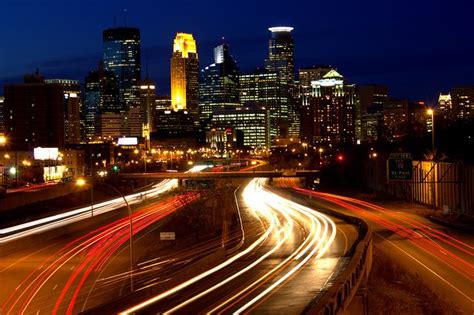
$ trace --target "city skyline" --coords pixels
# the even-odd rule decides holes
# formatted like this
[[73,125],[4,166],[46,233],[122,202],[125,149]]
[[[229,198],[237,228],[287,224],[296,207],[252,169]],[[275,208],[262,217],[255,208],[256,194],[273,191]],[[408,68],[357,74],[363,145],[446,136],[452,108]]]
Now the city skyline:
[[[11,43],[2,53],[0,64],[0,85],[10,82],[20,82],[24,73],[32,73],[37,67],[48,78],[84,79],[90,69],[94,69],[101,56],[101,32],[108,27],[113,27],[115,15],[117,26],[126,25],[140,28],[142,35],[142,73],[147,65],[150,77],[156,81],[158,94],[169,94],[169,65],[170,43],[176,32],[189,32],[195,35],[202,64],[208,64],[212,59],[212,49],[224,35],[243,73],[250,73],[254,68],[263,66],[263,61],[267,54],[268,27],[278,25],[289,25],[294,27],[296,69],[318,64],[329,64],[343,72],[350,83],[375,83],[387,85],[391,95],[434,101],[440,92],[445,92],[455,85],[468,85],[474,83],[474,64],[469,55],[468,23],[455,4],[448,8],[442,7],[440,1],[412,4],[408,10],[402,6],[393,7],[386,3],[373,7],[367,4],[346,4],[343,9],[337,12],[338,22],[331,18],[332,14],[322,14],[317,12],[335,12],[332,4],[302,4],[301,8],[285,10],[268,6],[268,2],[264,1],[251,10],[246,9],[245,3],[235,12],[225,6],[214,8],[210,4],[207,11],[196,4],[184,3],[195,10],[185,10],[182,16],[171,21],[164,14],[159,21],[147,19],[152,14],[133,7],[130,1],[121,1],[105,10],[106,5],[86,2],[75,12],[68,12],[68,25],[58,28],[58,20],[42,20],[42,28],[35,28],[34,39],[26,43],[11,38],[13,32],[7,32],[6,40]],[[37,13],[40,17],[43,9],[32,2],[24,1],[12,3],[7,1],[6,9],[13,13],[27,6],[38,10],[26,10],[25,15]],[[2,20],[12,29],[31,33],[31,25],[42,19],[35,16],[23,23],[9,20],[8,16]],[[354,29],[347,26],[357,18],[348,15],[351,10],[360,17],[370,17],[371,22],[359,23]],[[269,11],[265,18],[247,23],[247,19],[257,15],[265,8]],[[144,5],[164,11],[173,9],[175,5],[157,6],[145,1]],[[212,13],[227,8],[228,19]],[[61,44],[61,38],[67,32],[68,45]],[[303,7],[314,15],[304,18]],[[125,24],[122,8],[127,8],[127,20]],[[52,10],[59,10],[65,5],[58,3]],[[405,20],[410,21],[409,26],[396,24]],[[202,19],[207,13],[212,19]],[[444,23],[440,26],[437,21],[442,18]],[[26,49],[35,44],[35,50]],[[236,18],[239,13],[243,14],[241,19]],[[450,13],[456,12],[456,19]],[[216,28],[214,24],[223,24]]]

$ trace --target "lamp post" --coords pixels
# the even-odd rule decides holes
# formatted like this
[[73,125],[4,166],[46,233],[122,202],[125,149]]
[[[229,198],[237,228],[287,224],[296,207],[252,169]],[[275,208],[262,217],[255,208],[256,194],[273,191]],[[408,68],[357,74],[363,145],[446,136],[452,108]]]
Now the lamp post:
[[432,138],[432,143],[433,161],[435,158],[435,123],[434,116],[435,112],[434,109],[431,108],[427,110],[427,114],[431,116]]
[[[435,162],[435,125],[434,116],[435,112],[433,108],[431,108],[427,110],[427,114],[431,116],[432,137],[432,160],[434,164]],[[433,210],[436,210],[436,189],[435,185],[436,183],[435,174],[437,174],[433,172],[432,177],[433,175],[432,186],[432,194],[433,200],[432,204]],[[433,165],[434,168],[437,165]]]
[[[118,189],[111,185],[104,182],[101,183],[106,186],[118,194],[122,197],[126,205],[128,210],[129,222],[129,235],[130,233],[129,241],[129,245],[130,253],[129,251],[130,259],[130,288],[132,294],[134,289],[133,284],[133,264],[134,260],[133,249],[133,224],[132,211],[130,206],[126,198]],[[87,184],[86,183],[85,179],[81,178],[80,178],[76,180],[76,185],[80,187],[81,187]],[[90,185],[92,190],[93,186],[93,182],[91,181]],[[93,205],[93,201],[91,198],[91,205]],[[92,199],[92,194],[91,197]]]
[[319,161],[321,167],[322,164],[322,154],[324,150],[322,149],[324,148],[319,148],[318,153],[319,151]]

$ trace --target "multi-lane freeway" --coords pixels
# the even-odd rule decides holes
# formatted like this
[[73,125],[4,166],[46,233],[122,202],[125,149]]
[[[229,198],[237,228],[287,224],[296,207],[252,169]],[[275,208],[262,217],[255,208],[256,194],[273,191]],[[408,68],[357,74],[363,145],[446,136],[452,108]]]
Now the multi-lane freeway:
[[241,197],[242,205],[240,209],[242,213],[245,233],[245,244],[241,251],[209,269],[168,289],[138,303],[132,303],[129,307],[114,309],[122,314],[176,313],[189,314],[201,312],[212,313],[238,313],[245,312],[300,313],[304,307],[320,294],[329,283],[336,270],[343,265],[344,255],[357,237],[355,228],[311,209],[288,200],[266,188],[262,179],[254,179],[243,189]]
[[[218,238],[195,244],[165,256],[131,265],[128,252],[129,236],[133,233],[136,252],[144,251],[139,242],[159,221],[197,199],[199,194],[191,192],[139,207],[133,214],[133,231],[129,231],[129,218],[121,218],[100,227],[91,228],[93,219],[80,222],[89,233],[64,233],[63,237],[42,243],[33,250],[19,250],[1,259],[2,289],[0,297],[0,314],[30,313],[72,314],[92,309],[97,313],[104,313],[104,308],[95,308],[105,303],[105,312],[139,313],[162,312],[194,313],[203,311],[212,312],[284,312],[299,313],[313,299],[324,292],[324,288],[330,285],[333,277],[348,258],[344,257],[357,237],[357,230],[348,224],[283,198],[264,185],[264,180],[255,179],[240,190],[237,195],[243,233],[228,236],[243,238],[243,246],[236,251],[210,263],[205,269],[195,273],[195,266],[208,256],[222,251],[222,240]],[[56,227],[64,228],[65,224],[62,217]],[[120,296],[120,303],[110,302]],[[127,298],[130,290],[134,292],[131,299]]]

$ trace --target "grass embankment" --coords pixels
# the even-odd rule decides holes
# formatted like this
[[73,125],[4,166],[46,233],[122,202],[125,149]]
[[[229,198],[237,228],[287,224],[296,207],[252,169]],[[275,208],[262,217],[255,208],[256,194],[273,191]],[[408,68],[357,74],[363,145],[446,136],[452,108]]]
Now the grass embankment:
[[424,285],[422,280],[419,275],[411,273],[395,263],[385,254],[374,249],[374,257],[372,269],[369,277],[368,288],[368,300],[369,314],[381,314],[386,315],[397,314],[462,314],[457,307],[436,294]]

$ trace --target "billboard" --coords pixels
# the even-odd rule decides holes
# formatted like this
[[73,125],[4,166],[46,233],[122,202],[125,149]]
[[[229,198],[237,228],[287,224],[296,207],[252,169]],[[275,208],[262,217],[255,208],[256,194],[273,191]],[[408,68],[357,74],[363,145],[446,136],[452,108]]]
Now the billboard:
[[123,138],[118,138],[118,146],[133,146],[138,145],[138,138],[136,137],[121,137]]
[[57,160],[58,158],[59,152],[58,148],[48,148],[36,147],[38,148],[34,148],[34,159],[37,160]]

